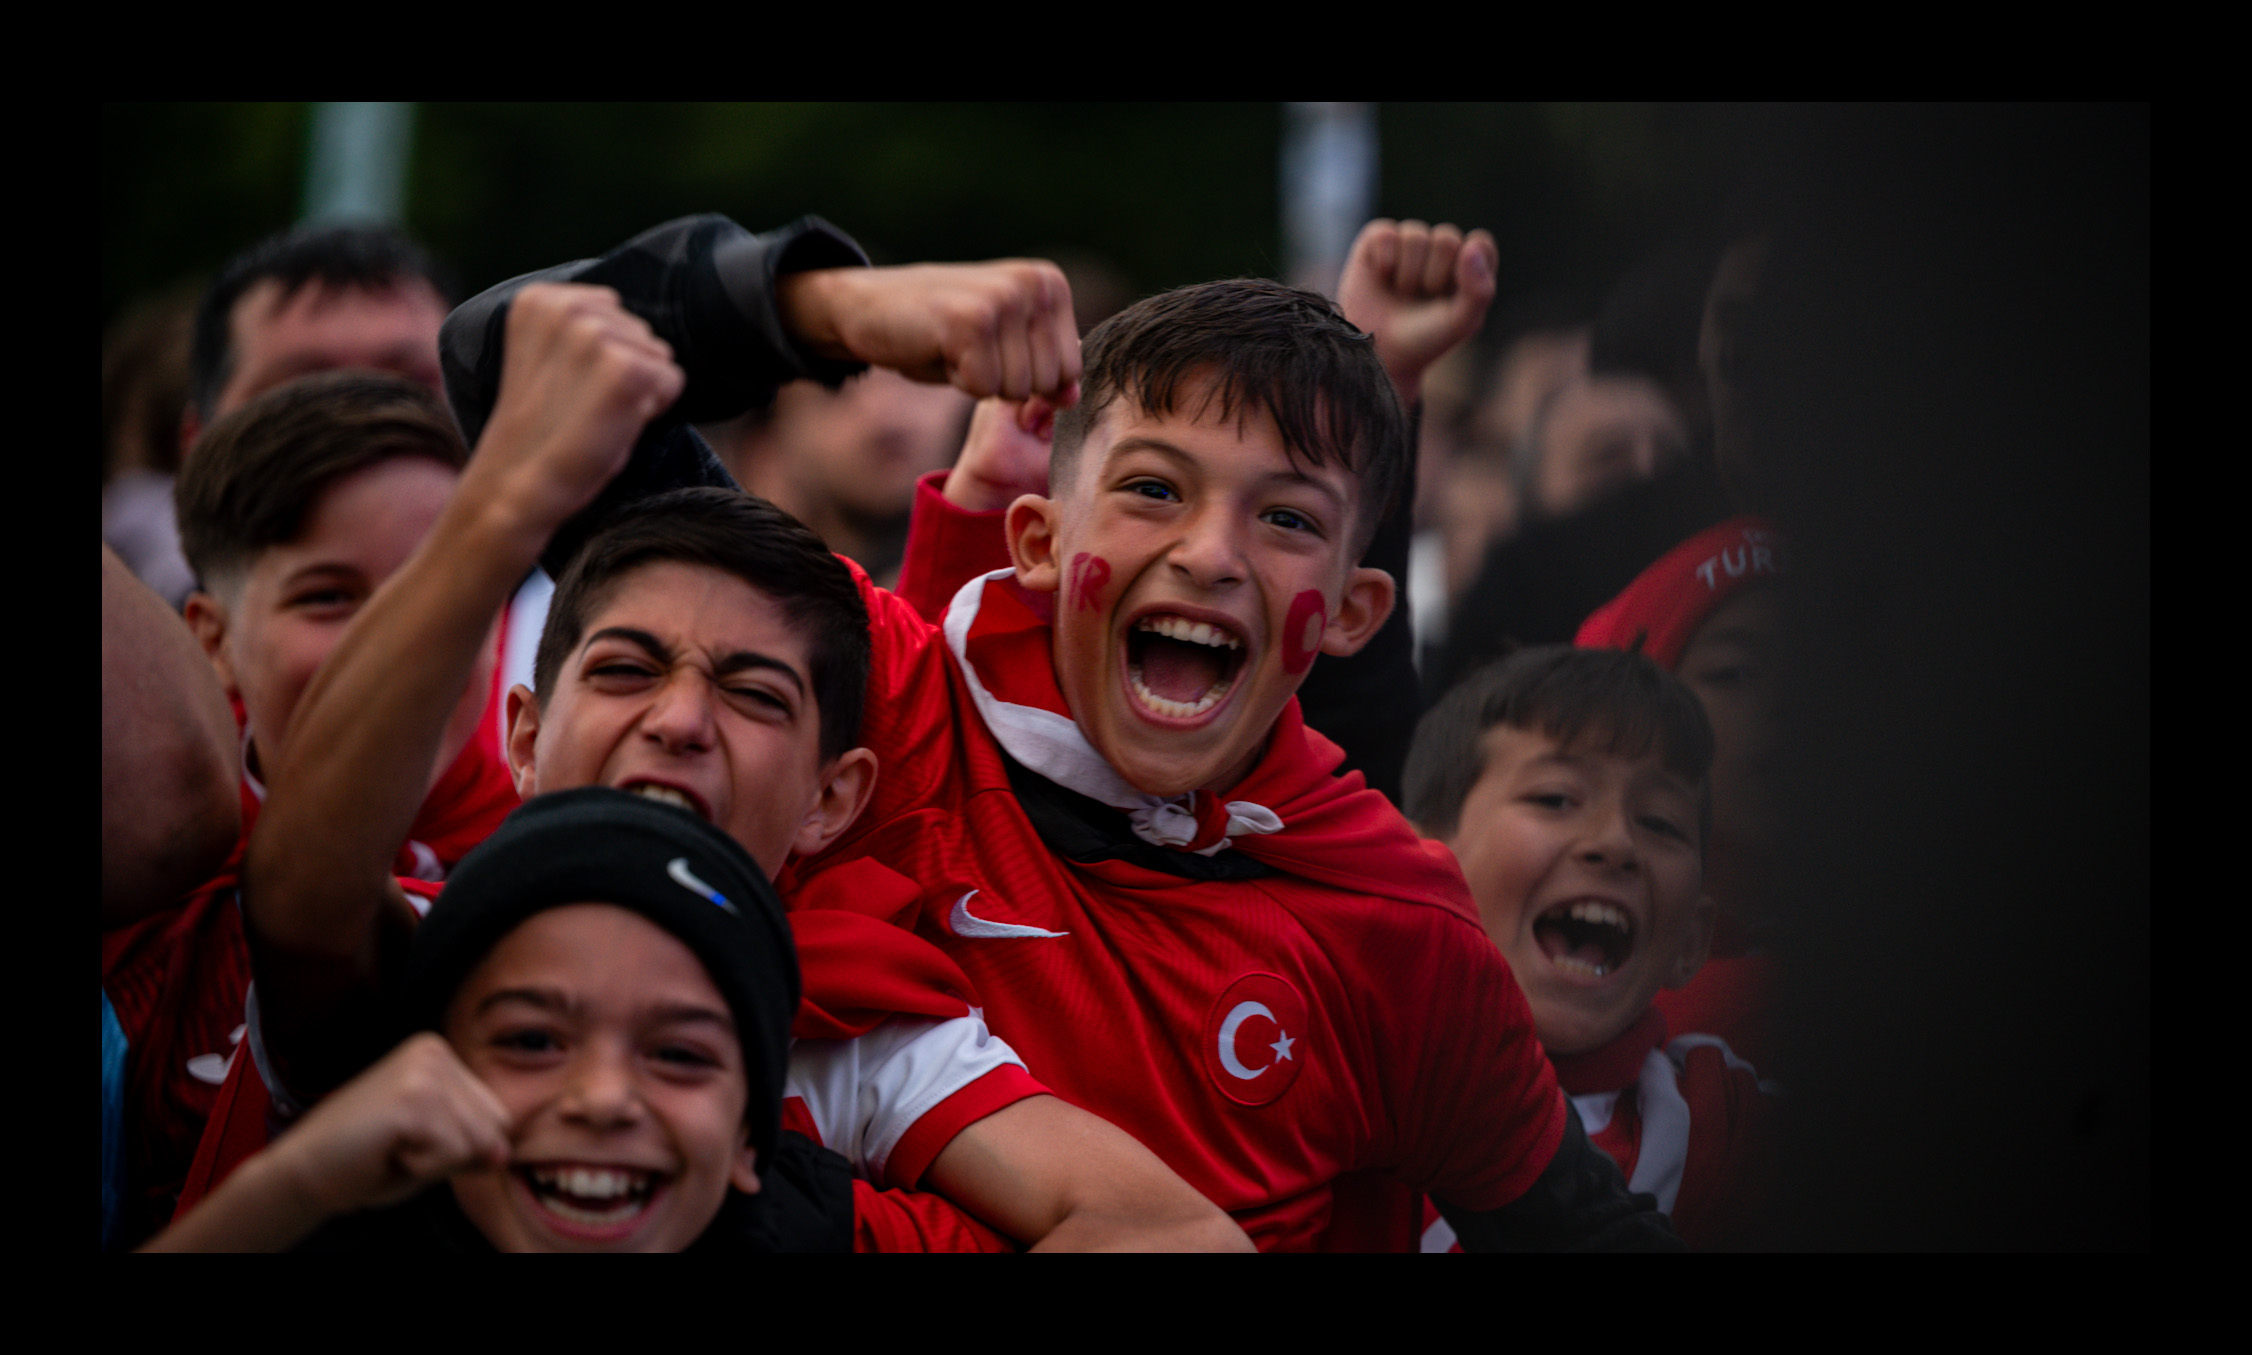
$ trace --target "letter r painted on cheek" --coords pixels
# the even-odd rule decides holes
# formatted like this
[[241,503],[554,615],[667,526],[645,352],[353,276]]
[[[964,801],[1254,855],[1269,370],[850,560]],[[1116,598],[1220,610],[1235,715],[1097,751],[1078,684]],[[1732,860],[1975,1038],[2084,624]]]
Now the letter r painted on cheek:
[[1287,616],[1283,635],[1284,649],[1283,656],[1285,671],[1292,676],[1301,675],[1309,669],[1318,654],[1328,619],[1324,597],[1319,590],[1306,590],[1294,598]]
[[1109,581],[1111,570],[1106,559],[1082,551],[1072,558],[1069,573],[1069,594],[1071,605],[1078,610],[1092,611],[1100,608],[1102,591]]

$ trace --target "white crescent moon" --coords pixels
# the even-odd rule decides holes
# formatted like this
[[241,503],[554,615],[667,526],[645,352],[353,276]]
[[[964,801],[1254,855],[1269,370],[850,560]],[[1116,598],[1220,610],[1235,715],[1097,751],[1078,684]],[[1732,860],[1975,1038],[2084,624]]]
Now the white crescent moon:
[[1249,1068],[1238,1059],[1234,1045],[1235,1037],[1243,1021],[1254,1015],[1264,1016],[1280,1025],[1268,1006],[1254,1000],[1248,1000],[1238,1004],[1229,1012],[1218,1032],[1218,1053],[1223,1066],[1230,1074],[1244,1080],[1253,1080],[1265,1072],[1273,1063],[1255,1069]]

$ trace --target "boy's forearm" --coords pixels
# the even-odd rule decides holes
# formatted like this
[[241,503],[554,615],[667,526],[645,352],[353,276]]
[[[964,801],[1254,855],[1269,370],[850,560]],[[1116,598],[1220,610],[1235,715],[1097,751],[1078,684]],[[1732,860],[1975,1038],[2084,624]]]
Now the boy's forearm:
[[1040,1251],[1251,1251],[1250,1240],[1235,1223],[1126,1132],[1050,1094],[1023,1099],[967,1127],[939,1154],[925,1174],[923,1188],[934,1190],[994,1227]]
[[286,1250],[313,1233],[330,1217],[291,1178],[270,1149],[249,1159],[198,1205],[139,1248],[148,1252],[270,1252]]
[[401,905],[391,866],[424,798],[448,720],[489,637],[492,621],[537,554],[540,535],[482,493],[471,474],[416,554],[369,602],[307,688],[269,771],[268,801],[250,843],[243,894],[269,1039],[286,1064],[297,1035],[316,1027],[377,980],[384,934]]

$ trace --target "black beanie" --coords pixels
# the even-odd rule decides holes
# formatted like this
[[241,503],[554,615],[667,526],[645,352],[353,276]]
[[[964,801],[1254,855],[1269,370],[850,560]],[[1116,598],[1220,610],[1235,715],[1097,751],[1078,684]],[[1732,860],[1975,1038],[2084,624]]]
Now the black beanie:
[[684,809],[625,792],[592,787],[534,797],[511,814],[496,832],[461,861],[416,932],[402,996],[409,1030],[439,1029],[455,991],[492,947],[523,921],[549,907],[602,902],[635,911],[678,939],[698,957],[731,1009],[744,1058],[749,1095],[746,1122],[762,1163],[774,1156],[792,1025],[800,999],[800,980],[791,933],[773,886],[738,843]]

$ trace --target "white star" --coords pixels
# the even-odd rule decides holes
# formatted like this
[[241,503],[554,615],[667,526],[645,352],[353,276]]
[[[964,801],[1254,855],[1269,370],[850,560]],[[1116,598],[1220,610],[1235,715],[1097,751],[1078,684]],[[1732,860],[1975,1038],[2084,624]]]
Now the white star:
[[1275,1053],[1277,1062],[1292,1059],[1291,1048],[1295,1041],[1278,1027],[1278,1034],[1280,1038],[1269,1046]]

